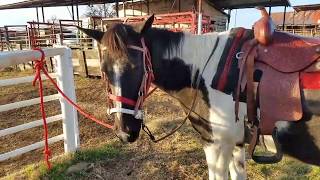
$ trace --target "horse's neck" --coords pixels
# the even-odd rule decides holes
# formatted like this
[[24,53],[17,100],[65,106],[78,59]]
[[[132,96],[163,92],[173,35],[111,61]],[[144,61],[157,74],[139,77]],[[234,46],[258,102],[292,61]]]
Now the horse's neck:
[[202,36],[183,33],[175,33],[156,30],[149,34],[149,40],[152,57],[152,61],[155,75],[155,84],[166,91],[179,91],[186,88],[194,87],[196,79],[201,72],[208,61],[214,61],[212,55],[220,35],[216,33],[210,33]]

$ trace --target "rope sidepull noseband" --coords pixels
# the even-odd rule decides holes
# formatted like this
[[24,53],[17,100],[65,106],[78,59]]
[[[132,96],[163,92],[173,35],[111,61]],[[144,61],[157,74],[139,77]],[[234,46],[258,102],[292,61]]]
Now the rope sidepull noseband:
[[[116,107],[109,108],[109,113],[110,115],[114,113],[122,113],[132,115],[137,119],[143,120],[143,113],[141,109],[143,103],[146,98],[151,94],[149,91],[151,84],[154,80],[154,77],[150,53],[145,43],[145,42],[144,38],[141,38],[141,43],[142,47],[131,45],[128,46],[128,48],[143,52],[143,68],[144,72],[141,83],[138,93],[138,97],[136,101],[133,100],[125,97],[121,96],[114,95],[109,87],[107,87],[107,95],[110,100],[117,101],[134,107],[135,108],[131,109]],[[109,86],[109,82],[107,82],[107,86]],[[105,80],[108,81],[108,79]]]

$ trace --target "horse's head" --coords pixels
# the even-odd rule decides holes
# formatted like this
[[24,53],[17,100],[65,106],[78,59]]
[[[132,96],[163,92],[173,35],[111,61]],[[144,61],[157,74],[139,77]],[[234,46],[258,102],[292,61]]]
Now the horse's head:
[[149,62],[150,56],[144,41],[144,34],[152,25],[155,16],[151,16],[143,23],[135,26],[131,26],[123,24],[116,24],[110,28],[105,33],[100,31],[79,28],[84,32],[98,41],[100,45],[101,54],[103,59],[101,67],[106,76],[108,96],[109,101],[110,99],[109,113],[115,115],[115,121],[114,128],[115,132],[120,139],[125,142],[133,142],[138,138],[142,123],[143,122],[141,108],[145,93],[145,89],[150,85],[149,80],[153,78],[151,63]]

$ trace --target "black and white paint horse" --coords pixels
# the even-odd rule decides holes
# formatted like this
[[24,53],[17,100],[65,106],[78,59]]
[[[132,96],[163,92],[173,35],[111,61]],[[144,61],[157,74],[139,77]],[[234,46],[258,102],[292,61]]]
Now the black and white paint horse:
[[[239,116],[239,121],[235,121],[235,109],[233,95],[213,89],[213,78],[219,70],[219,64],[225,57],[225,53],[230,47],[229,41],[238,29],[220,33],[210,33],[202,35],[196,35],[180,32],[172,32],[162,29],[152,28],[153,16],[140,26],[133,26],[122,24],[116,24],[105,32],[101,32],[96,30],[82,29],[85,33],[97,40],[100,44],[103,58],[102,70],[108,78],[113,95],[119,99],[115,98],[113,112],[115,116],[115,132],[120,139],[125,142],[134,142],[139,136],[142,124],[142,118],[137,116],[140,106],[135,106],[134,102],[142,95],[141,87],[148,71],[145,67],[149,49],[154,78],[154,84],[177,99],[187,111],[191,106],[194,97],[192,89],[198,89],[196,104],[189,118],[195,130],[199,132],[204,142],[204,149],[209,171],[209,179],[228,179],[228,171],[233,179],[246,179],[245,162],[245,129],[244,121],[246,114],[246,107],[245,103],[240,103]],[[300,121],[296,122],[281,122],[277,123],[279,139],[283,152],[304,162],[320,166],[320,130],[319,108],[311,112]],[[312,96],[306,98],[319,107],[319,100]],[[120,96],[126,100],[119,100]],[[200,79],[199,83],[195,82]]]

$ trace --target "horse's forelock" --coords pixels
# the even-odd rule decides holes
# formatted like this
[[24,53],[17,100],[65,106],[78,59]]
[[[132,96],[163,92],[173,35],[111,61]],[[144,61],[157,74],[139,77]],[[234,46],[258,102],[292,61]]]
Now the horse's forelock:
[[127,45],[126,47],[128,35],[127,32],[125,25],[121,24],[117,24],[108,29],[108,30],[105,37],[104,43],[109,55],[114,58],[119,59],[127,59],[125,58],[127,55]]

